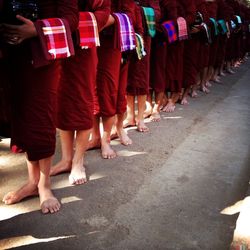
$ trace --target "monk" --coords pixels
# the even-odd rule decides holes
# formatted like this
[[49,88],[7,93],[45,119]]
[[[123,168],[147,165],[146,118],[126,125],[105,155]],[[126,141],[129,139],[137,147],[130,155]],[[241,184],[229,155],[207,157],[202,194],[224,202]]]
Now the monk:
[[[49,174],[53,155],[55,151],[55,140],[56,130],[55,121],[57,92],[59,81],[60,65],[59,61],[53,60],[49,62],[41,60],[42,50],[38,38],[38,23],[22,16],[17,15],[16,18],[21,24],[20,25],[4,24],[3,34],[8,52],[7,59],[11,66],[10,71],[11,72],[10,79],[12,90],[12,129],[11,142],[12,150],[16,152],[25,152],[28,170],[28,179],[27,183],[16,191],[11,192],[4,196],[3,202],[8,205],[16,203],[27,197],[39,194],[42,213],[56,213],[60,208],[60,204],[51,191]],[[65,25],[69,24],[71,31],[75,31],[78,21],[77,0],[69,1],[64,0],[57,2],[49,0],[38,1],[39,14],[38,19],[55,18],[59,18]],[[31,41],[37,49],[31,55]]]
[[[129,145],[133,142],[127,135],[123,128],[124,115],[126,111],[126,91],[128,67],[126,54],[122,55],[121,48],[117,48],[115,41],[116,41],[117,23],[112,15],[110,15],[106,28],[100,33],[101,46],[98,50],[98,58],[99,60],[97,70],[97,85],[96,89],[94,113],[95,117],[91,140],[89,144],[89,148],[93,148],[101,146],[102,157],[105,159],[111,159],[116,157],[116,152],[110,147],[110,139],[112,127],[116,125],[116,131],[123,145]],[[133,0],[121,0],[117,1],[113,0],[111,3],[111,13],[123,13],[127,15],[132,24],[135,19],[134,15],[136,6]],[[100,118],[102,118],[103,128],[103,134],[101,137],[100,128]],[[115,119],[117,115],[117,122],[115,125]]]
[[[176,0],[161,0],[160,3],[161,13],[161,17],[157,25],[157,32],[155,37],[156,38],[152,39],[151,56],[150,83],[151,92],[148,98],[148,103],[150,104],[146,111],[146,115],[150,114],[150,121],[160,121],[161,117],[160,116],[160,111],[163,101],[164,93],[166,88],[167,80],[167,67],[170,65],[167,65],[168,52],[167,39],[164,35],[162,31],[161,24],[162,22],[172,20],[176,20],[177,16],[177,5]],[[152,102],[152,98],[153,92],[155,97],[155,102],[153,106]]]
[[[163,106],[163,111],[168,112],[174,112],[176,103],[179,99],[181,94],[183,82],[183,68],[184,46],[184,40],[179,39],[176,43],[170,44],[168,46],[168,50],[169,52],[167,58],[167,77],[166,94],[170,95],[166,97],[167,102],[164,108]],[[194,22],[195,17],[195,13],[194,8],[195,8],[194,1],[185,1],[177,0],[177,14],[179,19],[184,17],[187,28],[187,37],[184,39],[188,39],[188,27],[190,23]]]
[[[137,27],[139,22],[141,22],[141,27],[143,27],[143,31],[140,32],[143,33],[143,38],[146,54],[140,61],[135,52],[133,56],[130,61],[129,68],[128,76],[127,97],[127,116],[124,122],[124,127],[133,126],[137,125],[137,131],[142,132],[146,132],[150,129],[145,125],[144,118],[144,111],[145,111],[147,95],[149,94],[149,81],[150,65],[151,43],[151,39],[146,22],[146,18],[142,7],[151,8],[154,10],[155,20],[157,23],[160,16],[160,12],[159,1],[153,0],[142,0],[140,1],[136,1],[138,6],[137,20],[136,25]],[[135,99],[137,96],[138,110],[137,121],[135,115]]]
[[[79,41],[75,41],[75,56],[68,59],[62,62],[62,72],[58,94],[57,128],[59,128],[62,148],[62,158],[51,170],[50,174],[55,175],[64,172],[70,172],[69,179],[70,184],[74,184],[76,185],[85,183],[87,181],[84,164],[84,154],[88,147],[88,143],[91,130],[93,126],[94,92],[96,80],[97,60],[97,48],[93,44],[93,47],[84,49],[80,48]],[[78,0],[79,12],[92,12],[95,17],[99,31],[101,31],[107,22],[110,12],[110,4],[108,0],[103,1],[99,0],[91,1],[93,0]],[[75,146],[75,150],[73,150],[74,144]],[[75,38],[78,33],[75,34]]]

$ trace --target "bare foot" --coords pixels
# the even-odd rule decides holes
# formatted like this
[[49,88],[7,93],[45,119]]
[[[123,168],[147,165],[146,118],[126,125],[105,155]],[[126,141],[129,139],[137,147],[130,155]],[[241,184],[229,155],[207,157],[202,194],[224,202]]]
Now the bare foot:
[[57,199],[53,194],[51,190],[48,188],[42,187],[44,188],[39,188],[40,202],[41,210],[43,214],[53,213],[58,212],[61,206],[59,201]]
[[207,88],[205,87],[207,86],[202,86],[201,89],[201,91],[207,94],[210,93],[209,89]]
[[106,143],[102,143],[101,152],[102,150],[102,157],[105,159],[112,159],[116,157],[117,156],[116,152],[112,149],[109,143],[105,142]]
[[135,120],[131,119],[133,120],[127,119],[126,118],[123,122],[123,128],[131,127],[136,126],[136,124]]
[[39,195],[38,194],[38,191],[37,184],[30,183],[28,182],[19,189],[17,191],[11,192],[8,193],[4,196],[3,201],[6,205],[9,205],[17,203],[24,199],[28,197],[35,196]]
[[145,125],[144,120],[140,120],[137,125],[137,130],[140,132],[148,132],[149,130],[149,128]]
[[69,183],[72,185],[79,185],[83,184],[87,182],[86,172],[85,171],[85,167],[81,165],[77,166],[75,166],[73,167],[69,176]]
[[50,169],[50,176],[54,176],[62,173],[69,172],[70,172],[72,167],[72,162],[70,161],[62,160],[59,162],[54,166]]
[[205,84],[206,87],[209,88],[207,87],[212,87],[212,85],[210,81],[207,81]]
[[230,74],[236,74],[234,73],[236,72],[231,69],[227,69],[226,72]]
[[184,105],[188,105],[189,103],[187,99],[187,97],[185,97],[181,100],[181,104]]
[[169,101],[165,107],[164,107],[162,111],[167,112],[169,113],[174,112],[175,108],[175,104],[174,103]]
[[158,112],[153,112],[150,117],[150,121],[157,122],[159,122],[161,120],[160,113]]
[[198,97],[198,93],[194,90],[192,90],[191,95],[192,98],[197,98]]
[[220,76],[225,76],[226,75],[223,71],[222,73],[221,71]]
[[99,138],[97,139],[91,139],[88,144],[88,149],[86,150],[92,150],[101,148],[101,139]]
[[148,118],[152,115],[152,112],[153,114],[152,109],[146,109],[144,112],[143,117],[145,118],[143,119]]
[[121,142],[121,144],[125,145],[126,146],[130,145],[132,144],[132,140],[129,138],[127,134],[123,128],[122,128],[118,130],[117,129],[117,133]]

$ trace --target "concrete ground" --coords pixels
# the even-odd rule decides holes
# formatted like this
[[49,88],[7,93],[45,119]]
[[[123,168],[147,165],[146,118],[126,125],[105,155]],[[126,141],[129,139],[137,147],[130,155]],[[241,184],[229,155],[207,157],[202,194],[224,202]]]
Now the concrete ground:
[[[130,147],[121,146],[118,140],[112,142],[119,155],[115,160],[102,160],[98,150],[88,152],[86,157],[89,182],[81,186],[70,186],[67,181],[68,175],[64,174],[52,178],[54,193],[62,201],[62,210],[54,215],[42,215],[39,210],[39,198],[31,198],[19,204],[8,206],[0,203],[0,249],[63,249],[154,250],[193,250],[197,249],[220,250],[229,249],[233,236],[239,211],[238,205],[246,196],[250,177],[249,158],[250,134],[250,107],[249,103],[250,93],[250,59],[248,62],[241,66],[234,75],[229,75],[223,78],[223,84],[214,84],[211,93],[207,95],[201,93],[199,98],[190,101],[190,106],[184,107],[179,105],[173,114],[162,114],[162,121],[158,123],[149,123],[150,132],[146,134],[139,133],[133,128],[127,131],[134,143]],[[9,154],[8,140],[3,140],[0,144],[0,199],[8,191],[18,188],[26,179],[26,168],[23,155]],[[60,146],[58,142],[58,148],[55,158],[55,163],[60,157]]]

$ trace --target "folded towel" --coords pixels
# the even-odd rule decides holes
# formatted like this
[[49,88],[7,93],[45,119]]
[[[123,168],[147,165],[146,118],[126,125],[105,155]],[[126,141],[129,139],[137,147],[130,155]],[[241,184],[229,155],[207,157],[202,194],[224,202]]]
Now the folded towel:
[[156,33],[156,29],[155,14],[154,9],[149,7],[142,7],[145,19],[147,26],[147,32],[149,36],[154,37]]
[[98,28],[96,19],[94,14],[90,12],[80,12],[79,17],[79,23],[78,27],[79,37],[79,44],[82,49],[86,49],[98,46],[100,46],[100,42]]
[[174,21],[166,21],[161,24],[163,28],[163,31],[168,40],[169,43],[172,43],[178,40],[177,33],[175,26]]
[[180,41],[183,40],[189,39],[188,38],[188,29],[186,20],[182,17],[178,17],[177,19],[178,33],[178,37]]

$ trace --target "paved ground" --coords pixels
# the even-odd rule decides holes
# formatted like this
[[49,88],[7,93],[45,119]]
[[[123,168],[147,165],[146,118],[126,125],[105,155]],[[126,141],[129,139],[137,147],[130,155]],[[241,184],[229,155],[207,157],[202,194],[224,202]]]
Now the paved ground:
[[[112,143],[120,156],[113,160],[101,160],[99,150],[87,152],[87,164],[90,180],[86,185],[74,187],[67,184],[67,174],[52,178],[54,191],[63,204],[61,211],[55,215],[42,215],[39,211],[38,198],[33,198],[12,206],[0,205],[0,249],[12,248],[19,249],[65,249],[152,250],[202,249],[221,250],[228,249],[232,241],[239,210],[234,204],[244,199],[249,185],[250,173],[249,162],[250,128],[250,108],[249,104],[250,92],[250,59],[234,75],[226,76],[223,80],[223,85],[215,85],[209,95],[202,94],[197,100],[192,100],[188,107],[177,106],[176,112],[172,114],[162,114],[162,121],[158,123],[149,123],[151,132],[144,136],[133,129],[127,131],[135,143],[130,147],[121,146],[117,140]],[[9,154],[8,141],[4,140],[0,145],[0,199],[7,191],[17,188],[26,179],[26,169],[23,156]],[[59,144],[55,161],[61,156]]]

